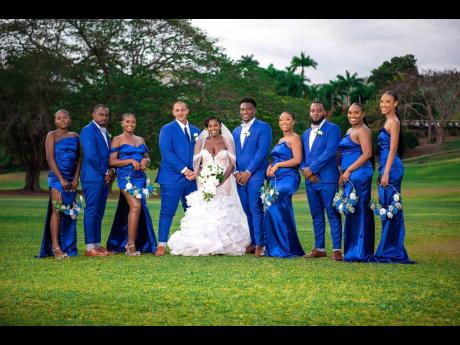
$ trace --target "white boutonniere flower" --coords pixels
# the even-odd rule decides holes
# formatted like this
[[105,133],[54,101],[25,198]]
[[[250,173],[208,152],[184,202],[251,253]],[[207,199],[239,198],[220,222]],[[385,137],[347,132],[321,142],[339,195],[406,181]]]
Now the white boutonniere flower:
[[324,133],[320,130],[318,130],[317,133],[318,136],[322,136],[323,134]]
[[247,137],[249,137],[251,133],[249,130],[248,131],[244,131],[243,134]]
[[193,135],[194,139],[195,142],[198,136],[198,133],[195,132]]

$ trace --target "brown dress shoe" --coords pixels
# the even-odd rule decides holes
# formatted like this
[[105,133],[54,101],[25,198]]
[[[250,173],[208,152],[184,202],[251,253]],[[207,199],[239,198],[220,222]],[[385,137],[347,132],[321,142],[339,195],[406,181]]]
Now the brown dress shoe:
[[337,250],[334,250],[332,255],[331,258],[332,260],[337,261],[343,261],[343,257],[342,256],[341,251]]
[[100,251],[97,249],[94,249],[90,250],[86,250],[85,252],[85,256],[92,257],[99,257],[106,256],[108,255],[101,251]]
[[304,255],[305,258],[314,258],[327,257],[327,253],[325,251],[321,251],[316,248],[315,248],[308,254]]
[[246,247],[246,253],[253,254],[255,253],[256,249],[257,248],[253,245],[250,245]]
[[264,247],[262,246],[256,246],[255,251],[255,256],[258,257],[264,256]]
[[165,247],[163,246],[158,246],[155,252],[154,256],[164,256],[165,254]]
[[96,249],[103,253],[107,255],[106,256],[112,255],[115,254],[111,251],[110,251],[103,247],[99,247]]

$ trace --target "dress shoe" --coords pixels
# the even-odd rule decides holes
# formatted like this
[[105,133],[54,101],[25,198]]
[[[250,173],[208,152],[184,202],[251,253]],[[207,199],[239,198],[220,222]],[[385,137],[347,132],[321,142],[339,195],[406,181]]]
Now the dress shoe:
[[99,247],[96,249],[103,253],[107,255],[106,256],[112,255],[115,254],[111,251],[107,250],[108,249],[101,247]]
[[253,245],[250,245],[246,247],[246,253],[253,254],[255,253],[256,249],[257,248]]
[[163,246],[158,246],[155,252],[154,256],[164,256],[165,254],[165,247]]
[[108,255],[101,251],[100,251],[97,249],[94,249],[90,250],[86,250],[85,252],[85,256],[92,257],[99,257],[106,256]]
[[255,251],[255,256],[258,257],[264,256],[264,246],[256,246]]
[[332,255],[331,258],[332,260],[337,261],[343,261],[343,257],[342,256],[341,251],[337,250],[334,250]]
[[316,248],[315,248],[308,254],[304,255],[305,258],[314,258],[327,257],[327,253],[325,251],[321,251]]

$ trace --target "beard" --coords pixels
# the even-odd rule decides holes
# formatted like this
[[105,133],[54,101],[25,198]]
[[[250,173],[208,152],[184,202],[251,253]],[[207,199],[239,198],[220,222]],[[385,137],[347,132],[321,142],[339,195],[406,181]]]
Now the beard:
[[318,125],[325,119],[325,115],[323,115],[320,119],[316,121],[312,119],[311,120],[312,124],[314,125]]

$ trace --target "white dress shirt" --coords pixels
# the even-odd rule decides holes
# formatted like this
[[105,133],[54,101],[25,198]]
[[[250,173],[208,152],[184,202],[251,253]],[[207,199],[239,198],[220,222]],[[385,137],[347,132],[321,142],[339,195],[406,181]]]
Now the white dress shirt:
[[[185,137],[185,133],[184,129],[187,128],[191,140],[191,134],[188,120],[187,123],[185,125],[180,121],[179,121],[176,119],[175,121],[178,123],[181,128],[181,129]],[[189,168],[185,167],[181,170],[181,172],[182,174]]]
[[243,146],[243,144],[246,137],[250,135],[250,134],[248,135],[249,130],[255,120],[255,116],[252,120],[247,123],[242,123],[241,125],[242,129],[241,132],[240,137],[241,149]]
[[93,121],[99,129],[101,132],[106,143],[108,149],[109,148],[110,150],[109,145],[106,133],[107,133],[107,128],[103,127],[102,127],[99,125],[93,120]]
[[326,120],[327,119],[323,119],[323,121],[318,125],[311,125],[312,130],[311,130],[309,138],[309,149],[311,150],[313,143],[317,135],[318,131],[319,131]]

